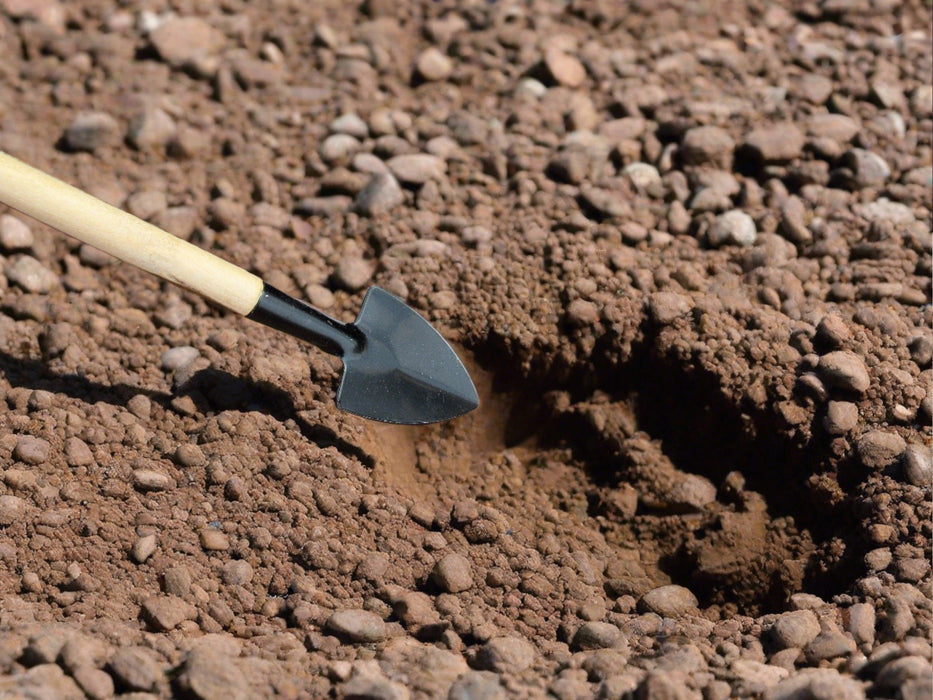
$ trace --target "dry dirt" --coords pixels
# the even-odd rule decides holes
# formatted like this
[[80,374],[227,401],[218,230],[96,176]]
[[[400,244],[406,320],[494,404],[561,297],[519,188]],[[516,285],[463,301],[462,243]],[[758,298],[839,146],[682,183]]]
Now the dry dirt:
[[238,264],[344,320],[353,320],[366,287],[375,283],[405,298],[458,346],[480,389],[481,409],[454,422],[422,428],[382,426],[334,410],[339,363],[312,348],[219,309],[5,209],[0,218],[0,698],[479,698],[804,699],[931,698],[931,128],[933,112],[930,3],[857,0],[794,2],[441,1],[167,0],[0,0],[0,148]]

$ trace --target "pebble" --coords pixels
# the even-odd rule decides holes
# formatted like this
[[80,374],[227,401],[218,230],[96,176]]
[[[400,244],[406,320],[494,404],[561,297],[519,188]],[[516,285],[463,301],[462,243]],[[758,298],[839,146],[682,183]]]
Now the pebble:
[[831,435],[844,435],[852,431],[858,423],[859,413],[857,405],[851,402],[839,401],[829,401],[827,405],[826,415],[824,416],[823,423],[825,430]]
[[856,643],[851,637],[836,629],[826,629],[819,634],[806,646],[804,650],[807,660],[814,665],[819,662],[853,654],[856,650]]
[[543,62],[545,68],[550,78],[559,85],[571,88],[580,87],[586,78],[586,69],[579,59],[559,48],[554,47],[545,52]]
[[329,126],[330,131],[335,134],[347,134],[357,139],[365,139],[369,133],[369,128],[365,121],[355,113],[349,112],[339,116],[332,121]]
[[338,286],[351,292],[359,291],[369,283],[375,271],[375,267],[373,263],[355,254],[342,257],[338,262],[333,274],[333,280]]
[[357,213],[364,216],[372,217],[387,213],[403,203],[405,199],[404,193],[397,179],[390,173],[376,173],[355,197],[352,209]]
[[698,697],[689,690],[686,684],[686,674],[678,671],[654,671],[647,674],[640,683],[634,696],[642,700],[693,700]]
[[139,150],[156,149],[165,147],[174,136],[176,132],[176,126],[172,117],[163,110],[156,107],[148,107],[130,123],[127,133],[127,138],[130,144]]
[[471,564],[467,558],[460,554],[451,553],[439,560],[433,569],[432,576],[435,583],[443,590],[450,593],[456,593],[464,591],[473,586],[473,577]]
[[618,627],[610,623],[595,621],[589,621],[580,626],[574,634],[570,644],[572,651],[584,651],[625,646],[625,641]]
[[188,595],[192,582],[191,575],[186,566],[178,565],[167,569],[162,573],[163,585],[163,589],[166,594],[182,598]]
[[651,293],[648,306],[652,317],[659,324],[665,325],[688,313],[694,306],[692,299],[686,295],[675,292],[665,292]]
[[517,673],[531,666],[535,658],[535,651],[531,644],[524,638],[511,636],[502,636],[490,639],[477,651],[476,664],[480,669],[494,671],[500,673]]
[[8,280],[17,285],[27,292],[39,294],[46,294],[59,285],[59,277],[36,259],[28,255],[23,255],[7,266],[6,273]]
[[494,673],[486,671],[468,671],[452,684],[447,695],[447,700],[506,700],[507,696],[499,681],[499,677]]
[[168,490],[174,488],[175,484],[173,479],[169,476],[161,472],[151,469],[142,468],[133,470],[132,477],[134,488],[142,492],[156,492]]
[[780,648],[802,648],[809,644],[820,632],[819,622],[814,612],[810,610],[798,610],[782,613],[778,617],[770,629],[770,634]]
[[372,612],[364,610],[347,609],[335,612],[327,620],[325,626],[328,630],[347,641],[355,643],[374,643],[384,640],[387,633],[385,624],[381,617]]
[[828,353],[820,358],[817,369],[825,384],[831,387],[859,394],[864,394],[872,384],[864,362],[861,357],[850,351],[841,350]]
[[168,631],[174,629],[184,621],[197,619],[197,611],[191,604],[182,599],[170,596],[158,595],[147,598],[142,605],[142,615],[156,631]]
[[415,69],[419,77],[423,80],[432,82],[446,80],[453,72],[453,63],[450,58],[435,47],[430,47],[420,54],[417,58],[415,64]]
[[869,647],[873,644],[875,637],[875,633],[876,615],[874,605],[867,603],[858,603],[851,606],[845,611],[845,615],[848,619],[847,628],[852,635],[857,644],[864,646]]
[[658,587],[644,594],[638,602],[638,609],[643,612],[654,612],[662,617],[675,618],[690,613],[695,612],[698,606],[698,601],[695,595],[689,589],[682,586],[672,584]]
[[89,667],[76,668],[72,673],[72,677],[87,697],[91,700],[107,700],[113,696],[115,691],[115,687],[113,679],[107,672],[97,668]]
[[856,451],[861,462],[866,468],[880,470],[892,465],[898,460],[905,451],[907,446],[906,441],[896,433],[877,429],[868,431],[860,436],[856,444]]
[[821,138],[826,138],[845,143],[851,140],[860,130],[860,124],[851,117],[841,114],[820,113],[810,116],[805,123],[807,133],[812,137]]
[[599,307],[593,302],[583,299],[575,299],[568,305],[566,318],[569,326],[573,328],[581,328],[593,326],[597,324],[600,318]]
[[163,22],[149,35],[149,39],[161,59],[174,67],[182,67],[212,54],[220,49],[224,41],[223,35],[204,20],[197,17],[174,17]]
[[0,526],[8,526],[22,519],[26,511],[26,501],[19,497],[6,494],[0,496]]
[[747,247],[754,245],[757,235],[755,223],[751,216],[740,210],[732,210],[718,216],[711,226],[707,234],[708,242],[714,247],[719,247],[725,245],[738,245]]
[[102,147],[114,145],[118,142],[120,128],[118,122],[112,116],[104,112],[95,111],[91,112],[79,112],[64,132],[64,145],[68,150],[93,152]]
[[139,647],[121,647],[114,653],[109,662],[108,667],[117,684],[128,690],[139,691],[155,691],[162,682],[164,675],[161,667],[150,650]]
[[173,685],[181,696],[198,700],[249,700],[254,697],[249,681],[235,658],[224,652],[211,646],[202,645],[188,652]]
[[442,159],[436,156],[427,154],[406,154],[392,157],[387,162],[387,166],[395,177],[401,182],[408,184],[422,185],[430,180],[439,180],[443,178],[446,172],[446,164]]
[[200,543],[202,548],[207,551],[225,551],[230,547],[229,537],[221,530],[210,527],[206,527],[201,530],[199,534]]
[[622,171],[623,175],[627,176],[634,186],[643,191],[662,185],[662,178],[657,168],[651,164],[640,162],[633,162],[624,167]]
[[160,190],[142,190],[134,193],[127,198],[125,205],[126,210],[135,216],[144,220],[149,220],[166,209],[168,205],[166,196],[164,192]]
[[865,700],[865,690],[859,681],[851,677],[844,676],[834,669],[828,668],[804,669],[780,682],[764,693],[761,700],[829,700],[838,698],[848,700]]
[[696,474],[678,475],[678,480],[664,496],[664,500],[668,507],[680,512],[700,512],[709,504],[715,502],[717,489],[713,483],[704,477]]
[[712,126],[702,126],[689,129],[684,135],[679,151],[680,158],[686,165],[716,165],[728,169],[731,165],[735,142],[728,132],[718,127]]
[[[619,192],[603,188],[584,186],[580,190],[580,196],[584,204],[590,207],[603,216],[622,218],[631,213],[631,206]],[[585,169],[576,175],[571,171],[561,173],[561,177],[578,177],[582,178],[588,165],[588,161],[581,167]]]
[[145,562],[155,551],[157,547],[157,539],[155,534],[150,534],[137,538],[132,547],[131,552],[131,557],[136,563],[141,564]]
[[933,671],[929,660],[918,655],[907,655],[887,662],[881,669],[875,679],[875,685],[878,690],[885,689],[891,691],[895,691],[911,680],[918,679],[929,679]]
[[916,443],[912,443],[907,445],[904,451],[902,461],[904,477],[909,484],[923,488],[929,488],[933,482],[933,461],[929,447]]
[[841,161],[842,165],[851,169],[853,173],[856,187],[860,188],[873,187],[879,187],[885,184],[891,175],[890,167],[882,157],[874,152],[863,149],[855,148],[846,152]]
[[160,358],[160,363],[163,370],[170,371],[176,371],[188,365],[200,356],[200,352],[195,347],[189,346],[179,346],[167,350],[163,352]]
[[207,461],[202,450],[197,444],[191,443],[182,443],[176,448],[174,456],[175,461],[180,465],[186,467],[196,467],[204,465]]
[[791,123],[782,123],[754,130],[746,138],[743,146],[758,162],[765,163],[787,162],[799,158],[802,153],[805,142],[805,135],[797,126]]
[[346,160],[358,151],[361,146],[360,142],[353,136],[346,133],[336,133],[325,138],[318,148],[318,153],[324,161],[331,164]]
[[50,445],[46,440],[32,436],[27,435],[19,437],[13,450],[13,458],[24,463],[32,465],[37,465],[45,463],[49,457],[51,449]]
[[739,677],[742,695],[758,695],[790,675],[788,669],[775,665],[767,664],[750,659],[740,658],[733,661],[730,666],[731,670]]
[[232,560],[225,563],[221,570],[221,577],[224,583],[231,586],[243,586],[249,584],[253,577],[253,568],[246,560]]
[[25,222],[18,218],[9,214],[0,215],[0,248],[7,252],[11,252],[29,249],[34,245],[34,236],[31,229]]

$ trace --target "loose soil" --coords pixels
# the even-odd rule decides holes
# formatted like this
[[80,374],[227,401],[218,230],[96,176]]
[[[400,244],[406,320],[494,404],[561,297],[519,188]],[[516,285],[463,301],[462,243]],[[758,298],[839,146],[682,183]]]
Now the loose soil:
[[931,188],[933,184],[933,77],[930,5],[918,2],[624,3],[608,0],[463,2],[129,1],[0,0],[0,148],[244,267],[343,320],[352,321],[369,284],[402,296],[454,343],[478,384],[482,406],[458,420],[423,428],[374,424],[334,409],[340,361],[209,304],[4,208],[0,213],[0,696],[15,698],[679,698],[929,698],[931,694]]

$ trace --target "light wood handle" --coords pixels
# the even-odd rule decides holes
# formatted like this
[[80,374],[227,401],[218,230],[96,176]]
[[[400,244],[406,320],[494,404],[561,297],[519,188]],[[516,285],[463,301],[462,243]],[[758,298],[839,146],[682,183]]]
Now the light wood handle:
[[19,211],[124,261],[197,293],[233,311],[246,315],[254,308],[262,293],[263,283],[259,277],[128,213],[101,201],[0,151],[0,201]]

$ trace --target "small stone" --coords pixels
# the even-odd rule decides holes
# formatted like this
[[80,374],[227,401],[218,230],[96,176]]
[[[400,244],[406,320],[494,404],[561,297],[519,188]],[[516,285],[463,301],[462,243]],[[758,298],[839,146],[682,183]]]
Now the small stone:
[[885,184],[891,175],[891,171],[886,161],[879,155],[868,150],[855,148],[850,150],[844,154],[841,163],[844,167],[850,168],[854,175],[856,187],[879,187]]
[[649,310],[653,318],[657,323],[665,325],[688,313],[694,306],[692,299],[688,296],[675,292],[656,292],[649,297]]
[[209,527],[200,530],[199,538],[202,548],[207,551],[226,551],[229,547],[229,537],[221,530]]
[[150,220],[167,208],[167,198],[164,192],[160,190],[142,190],[134,193],[126,199],[125,209],[135,216],[144,220]]
[[12,252],[31,248],[34,243],[34,236],[29,226],[19,218],[8,214],[0,215],[0,248],[7,252]]
[[182,598],[188,595],[192,582],[191,575],[186,566],[179,565],[167,569],[162,573],[163,585],[163,589],[166,594]]
[[804,651],[808,661],[814,664],[820,661],[832,659],[853,654],[856,650],[855,641],[849,636],[837,630],[831,629],[820,633],[808,644]]
[[156,631],[164,632],[174,629],[184,621],[197,619],[197,611],[191,604],[179,598],[158,595],[146,599],[142,606],[142,615]]
[[387,161],[387,166],[395,177],[401,182],[409,184],[421,185],[431,180],[439,180],[443,178],[446,172],[446,164],[441,158],[427,154],[406,154],[393,157]]
[[176,133],[176,126],[174,120],[162,109],[155,107],[151,107],[146,109],[130,123],[127,134],[127,138],[131,145],[140,150],[159,148],[165,147]]
[[27,292],[38,294],[46,294],[59,285],[59,277],[36,259],[27,255],[23,255],[7,266],[6,274],[9,281],[17,285]]
[[903,109],[906,105],[906,98],[900,85],[876,79],[871,82],[869,86],[870,90],[869,96],[876,104],[885,109]]
[[547,166],[547,175],[558,182],[573,184],[580,184],[588,175],[590,164],[590,159],[585,149],[578,147],[569,147],[561,150],[551,159]]
[[677,585],[665,585],[654,589],[644,594],[638,602],[638,609],[644,612],[653,612],[663,617],[675,618],[696,611],[698,604],[696,596],[687,588]]
[[818,372],[823,380],[828,386],[860,394],[864,394],[872,384],[863,360],[857,355],[850,351],[834,351],[822,356],[819,361]]
[[469,671],[453,683],[447,695],[447,700],[506,700],[507,695],[504,689],[500,684],[498,676],[494,673],[482,671]]
[[741,210],[731,210],[717,217],[711,226],[707,234],[710,245],[717,247],[728,245],[753,246],[757,237],[757,231],[753,218]]
[[916,337],[911,340],[908,345],[911,358],[920,368],[925,368],[930,366],[933,361],[933,339],[925,334]]
[[64,133],[64,144],[67,149],[73,151],[86,151],[91,152],[103,147],[113,145],[119,140],[119,124],[112,116],[104,112],[79,112]]
[[618,627],[612,624],[596,621],[591,621],[585,623],[578,628],[571,641],[571,649],[575,651],[586,651],[590,650],[617,647],[625,645],[625,641]]
[[512,636],[493,637],[479,649],[476,656],[476,664],[480,669],[494,671],[500,673],[517,673],[531,666],[535,658],[534,648],[526,639]]
[[418,76],[423,80],[432,82],[446,80],[453,73],[453,63],[450,58],[435,47],[430,47],[420,54],[416,60],[415,67]]
[[335,612],[327,620],[325,626],[328,630],[347,641],[357,643],[373,643],[381,641],[386,637],[386,629],[384,621],[375,613],[364,610],[347,609]]
[[653,671],[647,674],[638,686],[637,690],[633,695],[641,700],[690,700],[694,697],[687,687],[685,674],[677,670],[669,671]]
[[754,130],[746,138],[743,148],[758,162],[764,164],[768,163],[787,162],[800,157],[805,143],[805,135],[797,126],[791,123],[782,123]]
[[907,446],[906,441],[896,433],[880,430],[871,430],[860,436],[856,445],[856,450],[862,464],[869,469],[883,469],[895,463],[905,451]]
[[387,213],[404,202],[405,198],[404,193],[396,178],[390,173],[376,173],[367,184],[357,195],[353,204],[353,210],[361,215],[372,217]]
[[680,146],[679,155],[682,161],[688,165],[697,165],[712,164],[728,169],[731,165],[735,143],[731,136],[723,129],[713,126],[693,127],[687,131]]
[[180,697],[192,698],[192,700],[250,700],[253,696],[248,679],[237,663],[237,659],[215,648],[208,646],[201,646],[189,651],[173,684]]
[[136,563],[141,564],[145,562],[155,551],[157,547],[157,537],[153,534],[149,534],[138,538],[134,543],[131,552],[131,557]]
[[583,64],[574,56],[558,48],[551,48],[545,52],[543,62],[549,76],[555,83],[571,88],[579,87],[586,78],[586,70]]
[[353,112],[349,112],[341,115],[332,121],[329,126],[331,132],[337,134],[347,134],[357,139],[365,139],[369,133],[369,127],[363,119]]
[[231,560],[224,564],[221,571],[221,578],[226,585],[235,586],[244,586],[250,583],[253,577],[253,568],[247,561],[241,560]]
[[161,356],[160,363],[163,369],[167,371],[175,371],[188,365],[200,356],[200,352],[195,348],[191,346],[180,346],[164,351]]
[[164,676],[161,666],[156,660],[152,651],[139,647],[122,647],[115,652],[108,665],[109,669],[117,684],[123,688],[133,691],[155,691],[161,683]]
[[26,511],[26,502],[21,498],[16,496],[5,494],[7,495],[0,495],[0,526],[8,526],[23,518]]
[[361,144],[355,137],[345,133],[336,133],[327,137],[320,145],[317,152],[326,163],[335,163],[346,160],[359,150]]
[[824,427],[829,435],[844,435],[852,431],[856,426],[858,422],[859,414],[857,405],[851,402],[837,401],[829,401],[827,405],[827,410],[823,422]]
[[97,668],[89,667],[81,667],[72,671],[72,677],[81,689],[90,700],[107,700],[113,697],[115,691],[115,687],[113,679],[107,672]]
[[26,435],[19,437],[13,450],[13,458],[24,463],[32,465],[37,465],[45,463],[49,457],[51,448],[47,441],[33,436]]
[[358,291],[367,286],[375,271],[375,267],[372,262],[366,260],[358,255],[346,255],[340,259],[333,273],[333,282],[342,288],[352,292]]
[[820,632],[819,622],[814,612],[810,610],[798,610],[780,614],[770,629],[770,634],[779,648],[802,648],[809,644]]
[[432,577],[435,583],[443,590],[450,593],[457,593],[471,588],[473,584],[472,568],[468,559],[462,555],[455,553],[450,553],[437,562],[433,570]]
[[[622,194],[608,189],[593,187],[584,185],[579,192],[584,204],[603,216],[622,218],[631,213],[631,207]],[[582,177],[586,174],[575,174],[570,170],[560,176],[563,177]],[[588,167],[585,162],[581,167]]]
[[909,484],[923,488],[930,487],[933,482],[933,461],[930,448],[918,443],[912,443],[907,445],[902,458],[902,462],[904,477]]
[[929,679],[933,671],[929,660],[919,655],[908,655],[888,661],[880,670],[875,680],[875,688],[880,689],[886,689],[892,691],[902,688],[908,682],[915,679]]
[[92,452],[89,446],[82,440],[76,437],[66,438],[64,450],[66,463],[71,467],[87,466],[94,464],[95,460]]
[[875,572],[882,571],[888,568],[893,560],[893,556],[889,548],[881,547],[872,550],[865,554],[863,559],[866,566],[870,571]]
[[175,485],[174,480],[169,476],[156,470],[142,468],[133,470],[132,477],[134,488],[142,492],[158,492],[172,489]]
[[875,609],[873,605],[869,603],[857,603],[848,608],[846,612],[848,619],[847,629],[859,645],[870,647],[873,643],[875,638],[875,630],[876,618]]
[[182,67],[217,52],[223,44],[224,40],[223,34],[199,17],[174,17],[162,23],[150,34],[149,39],[161,59],[174,67]]
[[806,130],[811,137],[831,139],[843,143],[850,141],[861,129],[859,123],[848,115],[821,113],[810,116],[806,122]]
[[623,175],[627,176],[634,186],[640,190],[644,191],[662,184],[662,178],[657,168],[651,164],[640,162],[634,162],[624,167],[622,171]]

